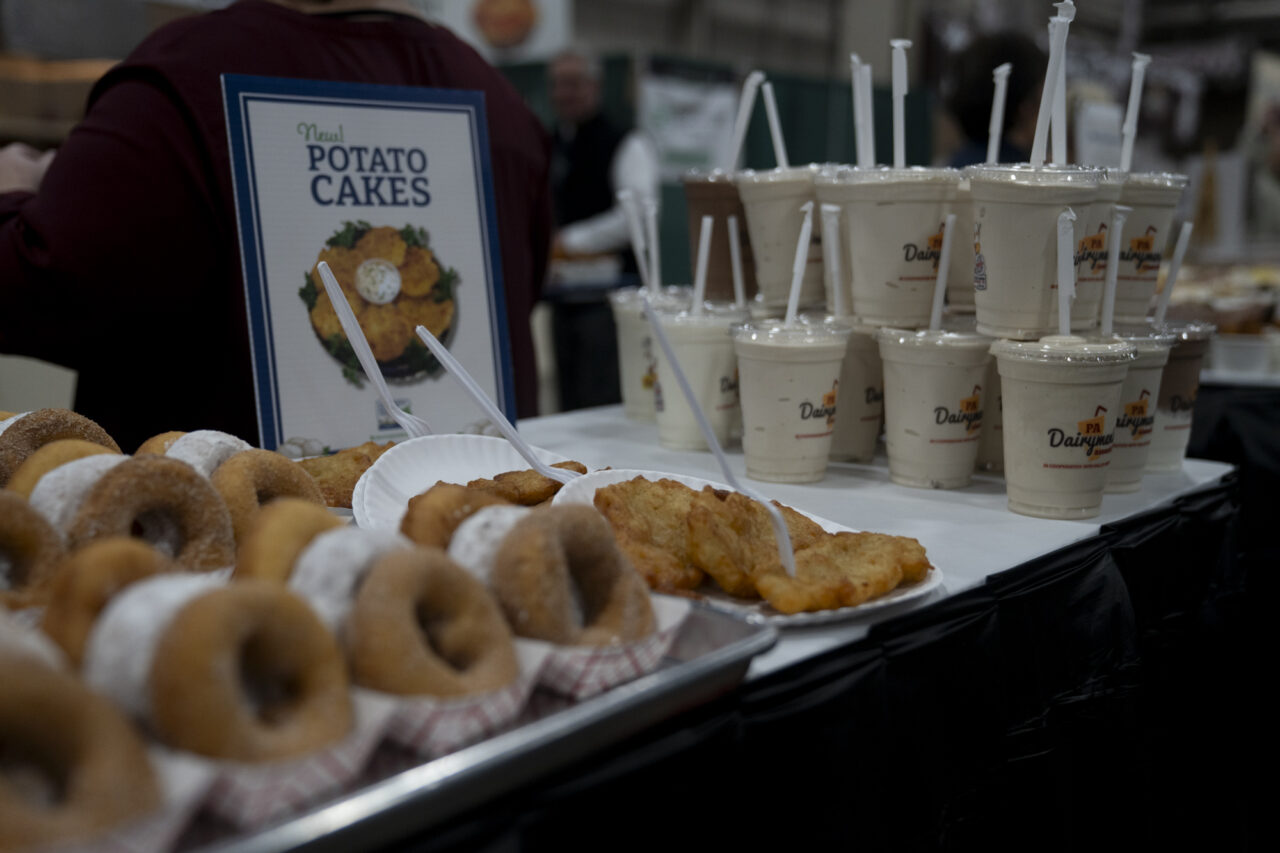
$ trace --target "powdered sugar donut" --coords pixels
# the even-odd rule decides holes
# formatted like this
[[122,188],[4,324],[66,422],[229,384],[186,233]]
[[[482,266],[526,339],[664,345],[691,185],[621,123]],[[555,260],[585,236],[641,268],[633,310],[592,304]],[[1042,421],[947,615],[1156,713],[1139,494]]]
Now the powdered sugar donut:
[[70,525],[87,493],[106,471],[126,461],[129,457],[121,455],[102,454],[82,457],[63,464],[43,475],[33,488],[29,498],[30,505],[50,522],[54,528],[64,532]]
[[251,449],[251,445],[234,435],[214,430],[197,430],[185,434],[175,440],[165,452],[165,456],[186,462],[207,478],[224,462],[232,456],[243,451]]
[[79,439],[60,439],[44,445],[31,454],[14,472],[5,488],[28,498],[42,477],[54,469],[77,459],[93,455],[119,454],[101,445]]
[[367,530],[353,527],[343,527],[317,535],[297,558],[289,583],[290,587],[310,603],[327,627],[340,637],[363,575],[376,560],[394,551],[414,547],[411,541],[396,532]]
[[4,485],[23,461],[38,448],[52,441],[68,438],[78,438],[98,443],[120,453],[120,448],[107,432],[95,422],[67,409],[42,409],[33,412],[18,414],[0,423],[0,485]]
[[148,724],[164,743],[204,755],[250,761],[277,759],[308,752],[340,738],[350,729],[352,717],[344,662],[333,638],[303,601],[280,585],[251,580],[225,586],[206,575],[159,575],[132,585],[109,604],[91,633],[85,660],[84,679]]
[[448,546],[448,555],[455,562],[488,586],[495,557],[503,540],[513,527],[530,512],[530,508],[511,505],[496,505],[480,509],[462,522],[455,530]]

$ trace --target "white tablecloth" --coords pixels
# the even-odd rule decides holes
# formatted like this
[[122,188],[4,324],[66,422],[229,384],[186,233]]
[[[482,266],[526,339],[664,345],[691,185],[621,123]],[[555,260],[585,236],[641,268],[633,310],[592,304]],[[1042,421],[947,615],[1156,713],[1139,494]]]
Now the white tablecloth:
[[[957,490],[925,490],[900,486],[889,482],[886,459],[881,455],[869,465],[834,463],[821,483],[803,485],[748,482],[769,497],[853,528],[914,537],[924,545],[932,563],[944,572],[944,585],[933,596],[953,595],[983,582],[984,578],[1098,534],[1101,526],[1144,512],[1222,478],[1233,469],[1229,464],[1188,459],[1179,473],[1147,476],[1139,493],[1105,496],[1100,517],[1084,521],[1055,521],[1020,516],[1007,510],[1003,478],[979,474],[971,486]],[[656,426],[625,419],[620,405],[520,421],[519,430],[531,443],[581,461],[591,469],[608,466],[674,472],[724,481],[710,452],[671,451],[658,445]],[[864,636],[872,622],[897,614],[891,611],[841,624],[785,630],[776,648],[754,660],[748,678],[756,677]],[[727,454],[736,477],[746,478],[741,450]]]

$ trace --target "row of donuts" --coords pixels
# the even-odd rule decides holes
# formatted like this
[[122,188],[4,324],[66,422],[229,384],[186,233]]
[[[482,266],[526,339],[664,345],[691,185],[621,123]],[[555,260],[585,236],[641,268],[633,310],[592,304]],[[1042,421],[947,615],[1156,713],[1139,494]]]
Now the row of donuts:
[[[213,430],[164,433],[146,442],[133,457],[122,454],[114,441],[94,422],[67,410],[42,410],[0,420],[0,480],[5,510],[0,525],[9,530],[10,552],[0,560],[0,603],[13,607],[40,605],[45,597],[50,568],[65,550],[109,535],[132,535],[143,538],[187,568],[205,570],[228,567],[232,562],[236,540],[243,535],[261,504],[277,496],[292,496],[323,505],[321,493],[309,474],[296,463],[276,453],[252,448],[239,438]],[[24,498],[27,508],[17,507],[14,497]]]

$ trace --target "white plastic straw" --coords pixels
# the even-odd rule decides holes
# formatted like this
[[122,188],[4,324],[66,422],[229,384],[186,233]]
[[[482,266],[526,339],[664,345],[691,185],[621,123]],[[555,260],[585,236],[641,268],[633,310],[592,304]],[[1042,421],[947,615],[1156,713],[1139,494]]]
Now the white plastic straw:
[[994,92],[989,127],[989,133],[986,164],[998,164],[1000,145],[1001,145],[1009,76],[1012,69],[1012,63],[1004,63],[993,69]]
[[[1062,166],[1068,162],[1067,147],[1068,147],[1066,97],[1066,63],[1064,50],[1063,61],[1059,64],[1052,111],[1051,137],[1052,147],[1052,163]],[[1067,30],[1075,15],[1075,7],[1071,0],[1066,0],[1053,4],[1058,11],[1057,16],[1050,20],[1050,41],[1052,42],[1052,27],[1057,26]],[[1063,40],[1065,46],[1066,35]]]
[[418,325],[415,332],[437,359],[456,379],[527,462],[542,475],[566,484],[581,475],[574,471],[551,467],[542,461],[478,384],[454,357],[425,326]]
[[1131,169],[1133,149],[1139,118],[1145,71],[1152,59],[1149,55],[1133,52],[1131,81],[1126,112],[1122,132],[1122,147],[1120,168],[1127,173]]
[[703,313],[710,246],[712,241],[713,216],[704,214],[701,218],[701,226],[697,251],[697,257],[693,287],[691,309],[692,314],[699,315]]
[[1112,334],[1114,327],[1114,309],[1117,287],[1120,248],[1123,244],[1122,240],[1123,228],[1126,219],[1132,208],[1115,204],[1107,238],[1108,253],[1101,318],[1101,335],[1105,338]]
[[839,220],[841,209],[839,205],[821,204],[821,212],[823,227],[823,235],[822,242],[824,258],[824,267],[828,291],[831,295],[831,304],[827,307],[832,315],[838,317],[848,317],[848,309],[840,260],[840,245]]
[[1059,215],[1057,223],[1057,266],[1059,317],[1058,322],[1058,333],[1063,336],[1070,335],[1071,306],[1075,296],[1075,276],[1074,255],[1075,245],[1073,224],[1077,217],[1070,208],[1065,208]]
[[1039,167],[1044,165],[1050,124],[1053,98],[1060,75],[1060,69],[1064,61],[1065,45],[1067,34],[1067,28],[1051,28],[1050,51],[1037,119],[1030,160],[1033,166]]
[[933,331],[941,330],[944,299],[946,291],[956,214],[948,213],[945,218],[943,238],[931,310],[929,329]]
[[642,286],[647,288],[656,293],[656,286],[651,283],[646,254],[646,243],[644,227],[636,203],[633,190],[623,189],[617,192],[616,196],[623,210],[628,225],[633,252]]
[[734,128],[734,134],[732,140],[732,145],[728,153],[729,158],[723,165],[724,170],[730,172],[735,171],[740,160],[747,130],[758,90],[765,80],[765,76],[763,72],[756,70],[749,73],[744,82],[740,97]]
[[892,39],[890,43],[892,50],[891,72],[892,76],[893,119],[894,168],[898,169],[905,168],[905,150],[904,109],[905,97],[908,91],[906,49],[912,47],[912,41],[904,39]]
[[649,257],[649,271],[650,275],[649,290],[655,293],[659,291],[662,285],[660,245],[658,227],[658,207],[657,200],[647,196],[643,200],[647,238],[647,245]]
[[803,278],[807,264],[812,231],[813,211],[814,203],[810,201],[801,206],[804,216],[798,240],[795,258],[793,264],[793,274],[785,318],[785,325],[792,326],[796,324],[798,315],[799,297]]
[[642,309],[653,331],[653,335],[669,364],[676,381],[687,401],[709,447],[721,469],[727,484],[737,491],[758,502],[769,512],[782,564],[789,575],[794,577],[796,573],[794,553],[788,529],[780,511],[772,502],[754,490],[741,484],[734,474],[693,390],[676,358],[657,315],[646,297],[642,304]]
[[746,309],[745,283],[743,270],[737,217],[732,215],[727,218],[731,265],[735,298],[735,305],[740,309]]
[[862,168],[873,168],[876,162],[874,124],[874,109],[872,83],[872,68],[870,64],[864,62],[859,71],[859,78],[858,82],[862,95],[862,107],[863,111],[859,126],[863,139],[863,151],[865,159],[859,159],[858,166]]
[[762,86],[768,122],[772,140],[777,166],[781,168],[789,168],[789,162],[778,113],[775,95],[771,82],[765,82]]
[[1192,222],[1186,221],[1182,225],[1172,258],[1166,279],[1165,286],[1159,297],[1153,323],[1158,326],[1164,324],[1166,314],[1183,259],[1187,250],[1193,227]]
[[858,53],[850,53],[850,72],[852,100],[852,116],[856,158],[855,162],[862,166],[866,156],[864,149],[865,143],[862,125],[863,117],[862,93],[860,83],[860,70],[862,63]]

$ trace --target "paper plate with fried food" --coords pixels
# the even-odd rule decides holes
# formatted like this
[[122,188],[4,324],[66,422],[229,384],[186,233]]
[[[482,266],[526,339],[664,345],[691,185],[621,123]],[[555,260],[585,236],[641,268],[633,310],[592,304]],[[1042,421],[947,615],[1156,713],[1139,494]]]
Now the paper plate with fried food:
[[[398,530],[410,500],[440,482],[449,483],[490,491],[508,502],[529,505],[550,499],[560,484],[529,470],[529,464],[506,439],[483,435],[447,434],[425,436],[405,440],[383,453],[358,480],[352,495],[352,509],[356,524],[365,529]],[[547,464],[572,467],[582,473],[586,467],[563,456],[538,448],[533,450]]]
[[602,470],[580,477],[560,490],[552,502],[592,503],[610,521],[620,546],[654,591],[700,598],[710,607],[742,616],[749,621],[798,626],[848,620],[922,599],[942,584],[942,572],[930,562],[921,543],[909,537],[855,531],[837,523],[779,504],[795,550],[796,574],[791,577],[782,566],[768,511],[755,501],[720,483],[687,476],[635,470]]

